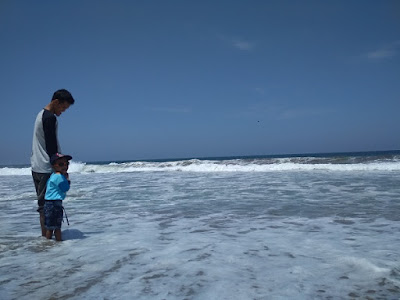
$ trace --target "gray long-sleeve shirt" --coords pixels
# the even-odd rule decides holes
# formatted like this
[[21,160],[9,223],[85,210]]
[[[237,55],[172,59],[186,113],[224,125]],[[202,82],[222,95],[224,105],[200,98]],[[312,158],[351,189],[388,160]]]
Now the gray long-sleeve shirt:
[[44,109],[37,114],[34,127],[32,148],[31,163],[31,167],[33,172],[40,173],[52,173],[52,168],[50,162],[50,158],[53,154],[58,153],[62,153],[58,141],[58,124],[56,116],[48,110]]

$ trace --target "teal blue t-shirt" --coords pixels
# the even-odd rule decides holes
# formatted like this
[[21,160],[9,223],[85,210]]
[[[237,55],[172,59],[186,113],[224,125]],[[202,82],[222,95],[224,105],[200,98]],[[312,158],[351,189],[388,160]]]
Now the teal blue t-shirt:
[[50,177],[47,182],[47,186],[45,196],[45,200],[64,200],[66,196],[66,192],[70,189],[70,185],[68,181],[64,175],[60,174],[52,173]]

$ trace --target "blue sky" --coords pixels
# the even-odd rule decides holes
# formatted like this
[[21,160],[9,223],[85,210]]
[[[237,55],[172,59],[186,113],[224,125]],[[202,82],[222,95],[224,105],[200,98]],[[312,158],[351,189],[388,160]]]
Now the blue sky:
[[59,118],[59,138],[63,151],[80,161],[119,160],[247,155],[385,150],[400,149],[400,1],[84,1],[4,1],[0,1],[0,79],[1,83],[0,96],[0,164],[29,164],[34,119],[41,108],[48,104],[54,91],[66,87],[73,95],[77,102]]

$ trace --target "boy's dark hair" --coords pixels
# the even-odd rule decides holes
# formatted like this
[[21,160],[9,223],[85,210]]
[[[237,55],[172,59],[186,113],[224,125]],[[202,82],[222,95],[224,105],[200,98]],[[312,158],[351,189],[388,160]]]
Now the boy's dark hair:
[[59,90],[58,90],[53,94],[52,101],[56,99],[58,99],[60,103],[67,102],[72,105],[75,101],[70,92],[65,89],[61,89]]

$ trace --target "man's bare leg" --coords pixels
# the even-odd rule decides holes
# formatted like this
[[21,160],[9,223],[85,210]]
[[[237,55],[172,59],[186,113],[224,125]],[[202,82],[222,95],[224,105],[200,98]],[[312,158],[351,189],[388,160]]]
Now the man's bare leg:
[[53,230],[47,230],[46,233],[46,235],[45,235],[47,239],[51,239],[53,235]]
[[45,226],[45,218],[43,210],[39,213],[40,215],[40,220],[41,232],[43,237],[46,237],[46,234],[47,230]]

